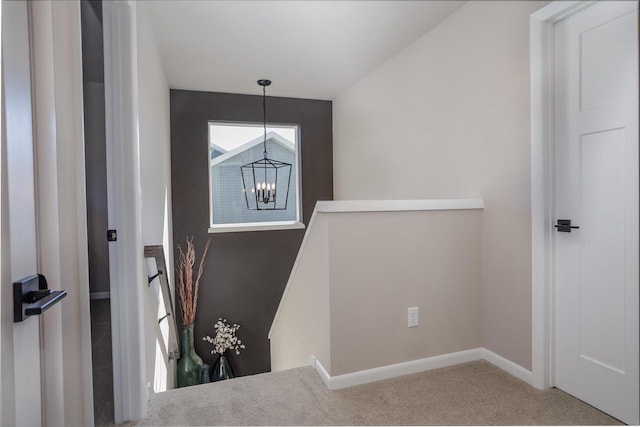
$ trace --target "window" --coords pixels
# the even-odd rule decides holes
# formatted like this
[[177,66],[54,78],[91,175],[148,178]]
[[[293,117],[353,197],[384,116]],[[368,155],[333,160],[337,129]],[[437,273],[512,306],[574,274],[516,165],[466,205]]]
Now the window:
[[[247,195],[243,183],[242,166],[263,158],[264,127],[262,123],[233,123],[209,122],[210,208],[210,232],[243,231],[296,228],[305,228],[301,222],[299,144],[299,125],[267,125],[266,143],[269,158],[291,164],[291,174],[281,175],[278,179],[278,197],[286,197],[286,210],[261,210],[249,209],[256,204],[251,202],[251,195]],[[255,191],[250,183],[247,183],[247,191]]]

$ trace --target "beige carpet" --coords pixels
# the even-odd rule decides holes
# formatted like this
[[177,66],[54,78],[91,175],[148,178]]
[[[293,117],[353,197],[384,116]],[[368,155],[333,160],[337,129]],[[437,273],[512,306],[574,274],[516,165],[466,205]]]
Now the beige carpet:
[[114,425],[113,369],[112,354],[112,347],[110,299],[95,299],[90,301],[91,329],[92,357],[93,389],[94,413],[94,419],[95,427],[105,427]]
[[479,361],[335,391],[328,390],[317,374],[309,367],[253,376],[166,392],[155,395],[150,404],[149,416],[137,425],[541,425],[567,425],[620,424],[618,421],[557,389],[540,391],[513,377],[485,361]]

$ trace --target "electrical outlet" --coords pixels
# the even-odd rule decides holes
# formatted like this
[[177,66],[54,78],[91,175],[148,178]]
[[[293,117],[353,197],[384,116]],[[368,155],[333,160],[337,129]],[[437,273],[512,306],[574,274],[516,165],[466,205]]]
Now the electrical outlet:
[[419,308],[417,307],[411,307],[409,308],[408,309],[408,327],[417,327],[419,324]]

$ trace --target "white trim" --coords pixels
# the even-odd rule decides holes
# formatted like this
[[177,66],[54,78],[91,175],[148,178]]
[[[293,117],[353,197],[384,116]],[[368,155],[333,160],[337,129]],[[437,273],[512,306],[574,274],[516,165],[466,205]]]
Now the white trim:
[[489,350],[485,348],[482,348],[482,358],[492,364],[528,384],[533,385],[533,376],[531,371]]
[[223,154],[227,153],[229,151],[216,144],[212,143],[211,142],[210,147],[212,150],[209,151],[218,151]]
[[103,19],[105,78],[105,111],[108,213],[108,227],[119,231],[118,242],[109,242],[109,263],[111,300],[113,373],[114,379],[114,416],[116,424],[142,418],[148,409],[146,382],[143,295],[145,272],[143,255],[140,182],[140,159],[138,129],[138,89],[136,9],[136,1],[103,1]]
[[587,1],[573,0],[569,1],[564,0],[560,1],[554,1],[548,4],[531,14],[530,18],[540,22],[544,22],[555,23],[572,15],[585,8],[590,6],[596,2],[594,1]]
[[483,355],[482,347],[458,352],[450,353],[427,358],[374,368],[341,375],[335,376],[330,376],[317,358],[313,357],[314,367],[330,390],[335,390],[378,381],[435,369],[441,368],[474,361],[481,360]]
[[431,357],[345,374],[332,377],[326,370],[316,356],[311,356],[310,364],[330,390],[335,390],[398,377],[479,360],[484,360],[531,385],[532,377],[531,372],[520,366],[484,348],[475,348]]
[[304,223],[297,221],[275,221],[273,222],[250,223],[242,224],[216,224],[208,229],[208,233],[244,232],[257,231],[283,230],[296,229],[305,229]]
[[350,200],[328,201],[318,201],[315,209],[319,212],[384,212],[395,211],[419,211],[442,210],[477,209],[484,209],[484,203],[482,199],[428,199],[424,200]]
[[554,1],[530,15],[531,136],[531,197],[532,251],[532,385],[543,390],[554,385],[553,374],[553,300],[552,263],[554,250],[551,232],[553,219],[554,203],[554,158],[553,53],[553,28],[555,23],[591,5],[593,1]]
[[[531,210],[532,232],[532,361],[533,383],[536,388],[545,389],[553,385],[550,368],[551,358],[550,324],[548,322],[550,314],[550,261],[547,249],[551,247],[552,240],[549,232],[552,216],[549,197],[550,174],[552,170],[549,166],[553,140],[553,101],[551,87],[553,80],[547,78],[551,65],[550,60],[552,56],[543,56],[543,52],[552,51],[552,24],[540,20],[532,15],[530,19],[531,113]],[[557,3],[552,3],[535,14],[540,14],[548,7]]]
[[[9,229],[6,209],[8,198],[8,187],[6,183],[5,173],[7,165],[5,163],[5,127],[4,98],[2,90],[4,83],[4,75],[0,86],[0,283],[9,283],[11,280],[8,263],[9,259],[9,243],[6,237]],[[9,398],[13,392],[13,378],[10,382],[5,376],[3,370],[14,370],[14,362],[4,355],[9,353],[7,349],[10,345],[8,333],[8,325],[4,321],[7,315],[0,315],[0,424],[5,425],[14,424],[14,400]],[[9,307],[7,297],[3,303],[3,293],[9,295],[9,290],[0,290],[0,312]],[[0,1],[0,36],[2,33],[2,5]],[[2,44],[0,40],[0,62],[2,59]]]
[[[292,150],[296,159],[295,164],[295,171],[296,211],[296,222],[301,222],[303,214],[302,211],[302,187],[301,164],[301,126],[298,124],[267,124],[268,127],[296,128],[296,141],[292,142],[273,131],[267,132],[267,139],[271,139]],[[212,171],[214,165],[230,158],[264,140],[262,136],[251,141],[212,160],[210,150],[208,156],[209,166],[208,170],[209,206],[209,233],[226,232],[259,231],[274,230],[292,228],[304,228],[302,227],[269,228],[263,229],[246,229],[244,225],[240,228],[239,224],[224,224],[233,227],[239,227],[237,229],[221,231],[215,231],[220,225],[213,224],[213,202]],[[222,124],[234,126],[251,126],[252,123],[213,121],[208,121],[208,134],[209,144],[211,147],[211,125],[216,124]]]
[[109,291],[106,291],[102,292],[91,292],[90,294],[90,298],[91,300],[110,299],[110,293]]
[[310,366],[318,373],[322,380],[325,384],[327,388],[331,389],[331,377],[328,373],[324,367],[314,354],[313,356],[312,354]]

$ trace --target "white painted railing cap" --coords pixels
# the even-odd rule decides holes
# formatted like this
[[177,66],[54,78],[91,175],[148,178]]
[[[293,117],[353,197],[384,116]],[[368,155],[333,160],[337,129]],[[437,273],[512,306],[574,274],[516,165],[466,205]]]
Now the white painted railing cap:
[[324,213],[333,212],[381,212],[396,211],[449,210],[472,209],[484,209],[484,200],[475,198],[477,199],[426,199],[404,200],[346,200],[324,201],[317,201],[315,211]]

